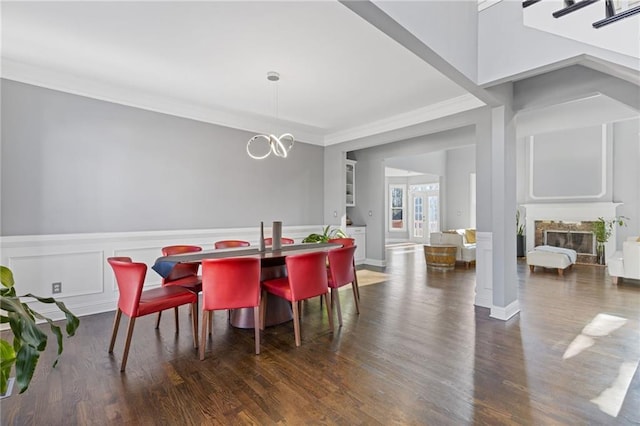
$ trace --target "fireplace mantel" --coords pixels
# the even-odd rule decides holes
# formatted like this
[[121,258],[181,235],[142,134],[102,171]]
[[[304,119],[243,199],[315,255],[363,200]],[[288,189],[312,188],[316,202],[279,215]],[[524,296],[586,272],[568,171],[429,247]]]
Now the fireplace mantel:
[[[535,221],[562,221],[567,222],[594,221],[601,217],[607,219],[611,219],[617,216],[616,209],[623,203],[605,202],[583,202],[579,203],[547,203],[523,204],[525,211],[526,239],[527,251],[534,248]],[[612,255],[616,249],[616,227],[614,227],[612,234],[609,240],[605,245],[605,249],[607,257]]]

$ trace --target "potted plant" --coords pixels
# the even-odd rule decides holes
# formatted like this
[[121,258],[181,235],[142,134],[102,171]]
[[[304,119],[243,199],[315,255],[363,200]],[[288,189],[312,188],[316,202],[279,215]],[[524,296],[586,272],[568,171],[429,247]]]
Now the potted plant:
[[612,233],[615,225],[622,226],[626,226],[626,221],[630,218],[623,216],[618,216],[606,221],[603,217],[599,217],[593,224],[593,230],[596,240],[596,250],[597,264],[604,265],[605,263],[605,245]]
[[[52,332],[56,337],[58,348],[57,354],[58,358],[63,351],[62,337],[62,331],[53,321],[34,310],[21,300],[21,298],[32,298],[42,303],[55,304],[66,315],[66,332],[67,336],[73,336],[79,325],[79,319],[67,309],[63,303],[51,298],[45,298],[27,294],[23,296],[17,296],[14,284],[13,272],[5,266],[0,266],[1,282],[0,295],[1,323],[9,323],[13,336],[13,343],[0,338],[0,353],[1,357],[0,376],[0,394],[5,395],[8,389],[10,372],[15,364],[16,374],[15,380],[20,393],[26,391],[33,376],[41,352],[45,350],[48,336],[36,324],[36,318],[48,322]],[[58,359],[56,357],[53,367],[57,365]]]
[[516,223],[517,237],[516,235],[517,241],[517,257],[525,257],[525,224],[521,222],[521,215],[520,210],[516,210]]
[[302,240],[303,243],[325,243],[329,241],[329,239],[336,238],[345,238],[349,237],[339,228],[331,229],[330,224],[323,229],[323,234],[312,233]]

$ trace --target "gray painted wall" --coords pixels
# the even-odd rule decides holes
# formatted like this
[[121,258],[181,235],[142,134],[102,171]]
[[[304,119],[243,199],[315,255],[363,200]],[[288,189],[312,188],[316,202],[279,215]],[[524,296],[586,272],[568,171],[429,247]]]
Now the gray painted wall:
[[386,166],[389,167],[421,173],[437,175],[438,176],[444,176],[446,164],[446,151],[431,152],[426,154],[401,157],[388,158],[385,162]]
[[623,242],[627,237],[640,235],[640,119],[636,119],[613,124],[613,192],[612,197],[614,202],[624,202],[618,208],[617,213],[630,218],[627,227],[619,227],[617,231],[617,242],[619,251]]
[[[367,258],[385,260],[384,246],[386,231],[386,210],[385,201],[386,191],[384,171],[387,158],[403,157],[441,151],[447,148],[452,148],[470,145],[475,143],[475,134],[472,126],[447,131],[355,151],[353,154],[357,160],[356,175],[357,194],[356,207],[349,210],[354,212],[352,219],[362,218],[367,226]],[[367,215],[370,209],[373,215]]]
[[470,174],[475,172],[476,152],[476,146],[470,146],[459,148],[446,151],[446,186],[445,184],[446,196],[444,199],[446,208],[443,211],[444,220],[441,225],[443,229],[457,229],[470,227]]
[[471,80],[476,81],[477,77],[478,55],[477,33],[478,27],[478,6],[476,1],[375,1],[376,5],[462,73]]
[[538,134],[529,138],[526,144],[525,156],[527,167],[527,181],[526,202],[533,203],[596,201],[611,201],[611,143],[610,138],[603,134],[602,126],[590,126],[581,128]]
[[252,160],[246,155],[245,147],[251,133],[92,99],[2,79],[1,232],[3,236],[72,233],[216,228],[253,226],[262,221],[282,220],[286,226],[323,223],[323,147],[297,143],[287,159],[271,158],[261,161]]
[[616,213],[630,218],[626,227],[618,228],[618,250],[626,237],[640,234],[640,167],[640,119],[633,119],[609,124],[606,139],[606,191],[602,196],[593,198],[583,198],[531,199],[529,187],[533,175],[535,193],[556,196],[563,194],[596,193],[600,187],[598,178],[601,174],[602,157],[595,147],[601,138],[601,126],[592,126],[546,133],[534,136],[534,141],[542,141],[541,155],[534,155],[534,170],[531,176],[530,165],[529,138],[519,140],[518,164],[523,164],[524,170],[518,172],[518,203],[607,202],[622,203]]

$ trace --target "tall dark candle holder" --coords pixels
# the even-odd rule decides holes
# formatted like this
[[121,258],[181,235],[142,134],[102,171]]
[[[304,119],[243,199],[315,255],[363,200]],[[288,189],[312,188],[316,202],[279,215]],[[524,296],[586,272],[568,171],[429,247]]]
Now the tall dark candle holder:
[[260,223],[260,228],[259,247],[259,252],[265,252],[265,246],[264,229],[264,225],[262,221]]

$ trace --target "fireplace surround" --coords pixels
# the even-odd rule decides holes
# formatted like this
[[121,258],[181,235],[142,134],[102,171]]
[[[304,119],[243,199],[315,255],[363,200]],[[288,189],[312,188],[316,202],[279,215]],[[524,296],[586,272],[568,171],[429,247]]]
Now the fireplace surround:
[[535,246],[546,245],[571,249],[575,250],[578,256],[576,263],[580,263],[593,264],[597,263],[596,254],[596,241],[595,236],[592,230],[593,226],[593,221],[568,222],[560,221],[541,221],[537,220],[535,223]]
[[[526,231],[526,241],[527,251],[532,250],[535,246],[544,245],[547,240],[550,232],[555,243],[550,245],[562,246],[561,244],[574,245],[578,243],[581,250],[571,247],[578,252],[577,263],[597,264],[595,249],[595,238],[592,231],[593,222],[600,217],[607,218],[617,217],[616,209],[623,203],[603,202],[579,202],[575,203],[548,203],[524,204]],[[613,255],[616,248],[616,230],[615,227],[609,240],[605,245],[607,256]],[[591,252],[587,251],[587,246],[591,247]],[[563,239],[562,234],[563,232],[565,241],[558,241]],[[590,234],[590,237],[586,237],[586,233]]]

